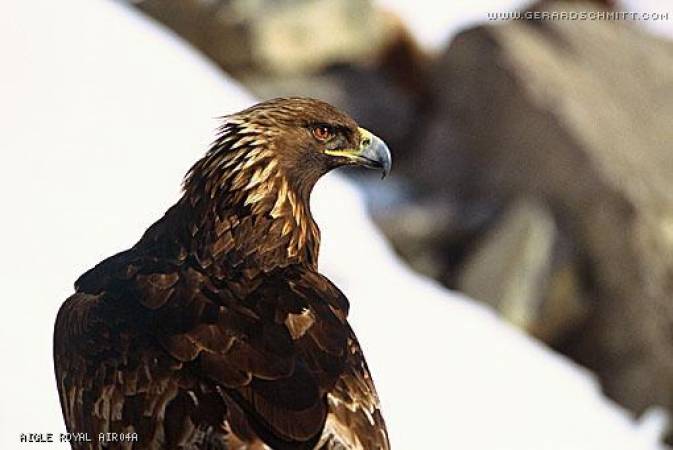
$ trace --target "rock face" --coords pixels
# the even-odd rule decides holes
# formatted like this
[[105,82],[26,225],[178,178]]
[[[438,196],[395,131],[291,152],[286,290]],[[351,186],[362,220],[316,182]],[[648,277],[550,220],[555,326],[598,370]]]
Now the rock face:
[[552,268],[552,253],[556,236],[556,228],[553,218],[544,207],[533,202],[521,202],[514,206],[486,236],[475,251],[467,257],[459,282],[459,289],[472,297],[491,304],[512,322],[522,328],[527,329],[534,320],[533,313],[540,309],[539,301],[543,298],[543,290]]
[[328,65],[367,59],[385,44],[388,33],[388,23],[385,15],[379,14],[369,0],[300,0],[286,1],[258,0],[129,0],[134,5],[174,30],[188,40],[226,70],[236,75],[259,71],[276,74],[305,73],[323,68]]
[[478,244],[465,258],[457,282],[458,289],[472,297],[491,305],[507,320],[554,347],[583,322],[589,310],[578,274],[577,262],[570,243],[559,233],[553,216],[545,205],[529,199],[522,199],[511,205],[501,219],[483,236]]
[[[427,114],[422,149],[407,170],[410,175],[422,174],[422,181],[436,197],[467,196],[483,201],[502,203],[524,196],[550,206],[560,229],[572,240],[585,264],[582,275],[594,300],[591,316],[583,327],[561,349],[597,371],[608,394],[639,413],[650,405],[663,405],[673,411],[673,43],[655,38],[622,21],[511,21],[467,30],[456,38],[438,63],[430,90],[435,93],[435,108]],[[575,2],[564,7],[586,10],[592,7]],[[468,275],[466,285],[479,290],[489,289],[473,283]],[[544,8],[559,8],[558,4],[546,2]]]

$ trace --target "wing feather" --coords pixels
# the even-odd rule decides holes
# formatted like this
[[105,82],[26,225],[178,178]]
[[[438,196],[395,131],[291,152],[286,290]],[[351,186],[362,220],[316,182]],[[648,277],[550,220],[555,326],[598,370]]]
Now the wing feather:
[[[339,290],[325,278],[302,267],[288,267],[270,273],[240,274],[242,279],[216,283],[201,270],[185,264],[168,264],[124,252],[98,267],[78,281],[78,291],[64,303],[57,318],[54,339],[55,368],[63,412],[69,432],[88,431],[92,437],[102,432],[136,432],[140,441],[136,448],[175,448],[189,444],[198,449],[204,439],[227,441],[250,442],[251,431],[274,449],[313,449],[320,439],[332,405],[327,399],[329,394],[347,384],[340,376],[351,358],[348,348],[350,330],[345,321],[349,304]],[[287,327],[292,317],[308,313],[312,319],[299,334]],[[234,421],[232,405],[243,414]],[[240,285],[231,290],[232,282]]]
[[317,448],[321,450],[389,450],[390,446],[386,428],[381,412],[378,396],[360,346],[354,334],[351,329],[348,340],[348,359],[343,372],[334,389],[328,394],[329,411],[323,436]]

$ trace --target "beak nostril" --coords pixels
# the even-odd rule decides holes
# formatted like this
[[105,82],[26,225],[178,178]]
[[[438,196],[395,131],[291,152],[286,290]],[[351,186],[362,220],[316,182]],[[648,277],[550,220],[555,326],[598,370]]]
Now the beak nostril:
[[363,139],[361,146],[366,147],[370,145],[371,145],[371,140],[370,138],[367,138]]

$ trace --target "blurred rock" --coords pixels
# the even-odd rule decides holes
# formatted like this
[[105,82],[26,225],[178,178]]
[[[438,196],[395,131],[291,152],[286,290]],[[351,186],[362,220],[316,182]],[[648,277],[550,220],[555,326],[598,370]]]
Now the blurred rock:
[[553,269],[547,281],[547,286],[543,294],[541,304],[536,312],[535,320],[531,323],[528,329],[529,333],[544,342],[555,348],[559,347],[584,325],[591,312],[592,307],[589,296],[585,289],[581,275],[576,264],[572,261],[565,260],[554,264]]
[[367,0],[134,0],[129,0],[138,8],[174,30],[206,54],[223,68],[235,75],[251,72],[280,73],[306,73],[315,71],[333,64],[357,61],[367,61],[388,44],[392,26],[387,15],[381,13]]
[[464,263],[464,268],[459,280],[459,289],[471,296],[490,304],[500,311],[503,316],[521,328],[529,329],[534,320],[533,313],[541,308],[539,304],[551,270],[552,253],[556,235],[556,229],[553,218],[544,206],[528,201],[523,201],[512,206],[499,223],[489,231],[480,244]]
[[415,271],[432,278],[441,279],[449,269],[444,248],[435,246],[436,242],[443,244],[447,242],[456,240],[452,234],[454,221],[446,208],[437,208],[430,205],[409,204],[394,209],[394,214],[377,215],[377,222],[382,230],[391,241],[396,250],[409,264]]
[[[419,193],[402,177],[393,178],[389,183],[360,183],[370,200],[369,209],[373,218],[397,251],[415,271],[443,282],[447,287],[455,288],[457,281],[459,264],[478,238],[493,221],[499,211],[495,205],[437,201],[427,197],[419,197]],[[385,197],[371,188],[385,186],[392,187]]]
[[574,328],[585,317],[587,306],[583,303],[580,286],[572,262],[564,257],[559,257],[562,241],[551,213],[543,204],[527,199],[518,201],[509,208],[499,222],[486,233],[465,260],[458,281],[458,289],[475,298],[491,305],[507,320],[550,344],[554,344],[563,337],[568,330]]
[[[504,204],[523,195],[549,206],[561,231],[571,238],[583,260],[581,274],[559,272],[551,286],[572,291],[575,277],[589,284],[593,303],[589,319],[561,349],[598,372],[608,394],[639,413],[651,405],[663,405],[673,410],[673,160],[673,43],[651,36],[623,21],[512,21],[471,29],[457,36],[436,67],[431,91],[436,93],[435,108],[425,116],[426,126],[419,156],[411,159],[405,171],[439,198],[461,197]],[[544,8],[587,10],[595,7],[588,4],[545,2]],[[549,263],[537,263],[539,272]],[[540,259],[548,258],[544,246]]]
[[552,250],[555,238],[555,225],[553,219],[543,206],[530,202],[522,202],[512,207],[495,227],[487,233],[476,249],[467,257],[459,281],[459,289],[472,297],[490,304],[511,322],[523,328],[529,328],[533,320],[532,313],[539,309],[539,303],[551,268]]

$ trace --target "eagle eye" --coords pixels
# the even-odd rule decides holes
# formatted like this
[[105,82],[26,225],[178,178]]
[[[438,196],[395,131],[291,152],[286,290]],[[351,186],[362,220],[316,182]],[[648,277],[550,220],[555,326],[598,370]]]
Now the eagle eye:
[[313,136],[320,142],[325,142],[329,140],[333,137],[334,133],[333,129],[326,125],[319,125],[313,127],[312,132]]

